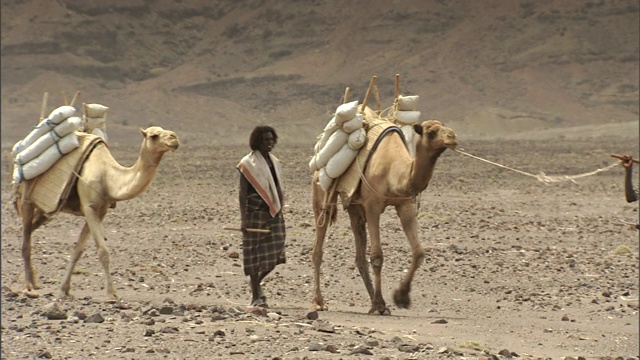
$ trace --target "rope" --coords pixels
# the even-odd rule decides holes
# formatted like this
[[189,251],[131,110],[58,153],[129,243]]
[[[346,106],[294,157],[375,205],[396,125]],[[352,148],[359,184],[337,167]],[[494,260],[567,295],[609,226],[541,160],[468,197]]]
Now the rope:
[[603,168],[600,168],[591,172],[581,174],[573,175],[567,175],[549,176],[542,172],[536,175],[529,173],[493,162],[468,153],[458,149],[454,149],[454,151],[469,157],[486,162],[499,167],[519,173],[523,175],[532,177],[543,183],[548,184],[556,182],[567,181],[571,181],[576,183],[575,179],[589,176],[594,175],[601,172],[607,171],[614,167],[619,165],[618,161]]

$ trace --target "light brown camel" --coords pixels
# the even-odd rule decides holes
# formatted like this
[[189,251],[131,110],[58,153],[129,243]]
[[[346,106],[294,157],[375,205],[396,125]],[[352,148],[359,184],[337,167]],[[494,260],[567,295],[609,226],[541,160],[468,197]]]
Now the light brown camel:
[[[108,209],[118,201],[129,200],[142,194],[149,186],[164,154],[169,151],[175,151],[179,146],[179,140],[175,133],[153,125],[145,130],[140,129],[144,139],[142,143],[139,157],[131,167],[125,167],[117,163],[104,143],[97,145],[83,164],[77,180],[67,200],[59,211],[85,217],[85,222],[74,248],[61,288],[61,296],[70,296],[71,278],[75,267],[85,249],[89,234],[93,235],[97,248],[98,258],[105,272],[107,297],[117,300],[118,294],[113,285],[109,265],[109,254],[105,244],[106,240],[102,223]],[[15,203],[16,209],[22,220],[23,233],[22,254],[25,270],[25,286],[24,291],[27,296],[34,297],[39,296],[35,290],[38,286],[34,278],[34,270],[31,259],[31,238],[33,231],[50,220],[45,214],[22,194],[28,194],[32,182],[28,181],[20,184]]]
[[[413,277],[424,257],[425,252],[418,239],[415,197],[429,186],[438,157],[448,148],[454,148],[457,144],[455,132],[436,120],[429,120],[413,126],[420,138],[416,146],[416,159],[412,159],[401,137],[395,133],[388,134],[382,138],[376,150],[372,152],[361,179],[361,183],[346,208],[350,218],[351,227],[355,238],[356,256],[356,264],[370,297],[371,305],[369,313],[390,314],[381,292],[381,272],[383,264],[383,253],[380,240],[380,216],[387,206],[394,206],[412,250],[412,261],[407,273],[394,293],[394,303],[400,308],[409,308],[411,301],[409,294]],[[316,238],[312,256],[314,268],[314,278],[315,292],[311,307],[317,310],[327,310],[320,289],[320,271],[323,254],[323,245],[328,226],[335,221],[337,192],[329,195],[327,203],[327,207],[323,209],[324,192],[318,183],[317,171],[312,182],[313,206],[316,223]],[[369,259],[374,272],[375,281],[372,285],[366,258],[367,229],[371,239]],[[320,216],[325,216],[329,221],[318,221]]]

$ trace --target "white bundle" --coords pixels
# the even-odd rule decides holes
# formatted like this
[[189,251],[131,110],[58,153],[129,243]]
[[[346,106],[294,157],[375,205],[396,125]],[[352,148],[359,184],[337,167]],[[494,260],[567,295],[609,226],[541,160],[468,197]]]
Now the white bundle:
[[38,156],[55,143],[66,135],[78,130],[83,131],[83,120],[78,117],[70,117],[62,121],[62,122],[50,131],[46,133],[30,145],[15,156],[14,162],[19,165],[23,165]]
[[47,132],[51,130],[61,122],[75,113],[76,109],[71,106],[61,106],[51,112],[48,118],[43,120],[22,140],[15,144],[12,150],[12,155],[16,155],[25,149]]
[[364,128],[360,128],[349,135],[348,141],[347,143],[351,149],[357,150],[361,148],[365,144],[367,136],[366,130]]
[[338,125],[341,125],[347,121],[352,119],[356,115],[358,107],[358,100],[343,104],[337,107],[335,116],[335,120]]
[[19,183],[24,180],[29,180],[34,178],[48,170],[58,160],[64,155],[70,152],[79,146],[79,140],[75,133],[70,133],[48,148],[38,156],[24,165],[15,165],[13,176],[15,183]]
[[405,138],[405,142],[409,151],[410,156],[415,159],[416,145],[419,139],[419,135],[415,131],[412,125],[404,125],[400,127],[400,128]]
[[324,146],[327,142],[332,134],[341,127],[335,122],[335,117],[328,122],[323,131],[320,138],[316,144],[314,148],[314,152],[317,154]]
[[348,140],[349,134],[338,128],[331,136],[324,147],[315,155],[315,165],[317,170],[325,166],[332,156],[337,153],[340,149]]
[[339,177],[351,164],[358,154],[358,150],[352,149],[348,144],[344,144],[340,150],[335,154],[331,158],[328,162],[325,167],[326,174],[330,177],[334,179]]
[[84,112],[85,130],[87,132],[101,137],[107,142],[106,124],[107,114],[108,107],[100,104],[87,104],[83,103]]
[[351,133],[363,127],[364,114],[356,114],[353,118],[347,121],[342,124],[342,129],[347,133]]
[[321,188],[326,192],[330,187],[333,181],[333,179],[326,174],[325,168],[321,168],[318,173],[318,177]]
[[404,111],[411,110],[415,110],[419,97],[418,95],[414,95],[404,96],[400,95],[398,98],[398,110]]
[[416,111],[412,110],[410,111],[397,111],[395,114],[395,118],[397,123],[401,125],[412,125],[418,122],[420,117],[420,111]]

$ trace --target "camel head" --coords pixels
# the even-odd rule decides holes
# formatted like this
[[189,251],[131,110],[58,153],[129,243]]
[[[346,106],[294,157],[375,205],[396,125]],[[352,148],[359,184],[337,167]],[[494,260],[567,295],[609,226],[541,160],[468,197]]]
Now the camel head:
[[144,137],[143,148],[153,154],[161,156],[168,151],[174,151],[178,149],[179,145],[179,141],[177,136],[174,131],[166,130],[157,126],[152,126],[145,129],[139,129]]
[[421,135],[418,146],[422,146],[430,150],[439,150],[443,151],[447,149],[455,149],[457,145],[456,134],[451,128],[446,127],[438,120],[428,120],[420,124],[415,124],[414,127],[415,132]]

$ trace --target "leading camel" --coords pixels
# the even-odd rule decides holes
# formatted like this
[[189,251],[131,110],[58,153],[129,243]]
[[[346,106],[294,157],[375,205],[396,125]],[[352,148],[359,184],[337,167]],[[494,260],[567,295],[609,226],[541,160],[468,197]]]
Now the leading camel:
[[[412,250],[412,260],[408,272],[393,296],[395,304],[400,308],[409,308],[411,301],[409,294],[413,277],[424,257],[425,252],[418,239],[415,198],[418,194],[427,188],[439,156],[448,148],[455,148],[457,144],[455,132],[435,119],[414,125],[414,130],[420,137],[416,147],[415,159],[411,158],[402,138],[396,133],[391,133],[383,137],[376,150],[372,153],[362,175],[360,186],[346,207],[355,239],[356,251],[356,264],[370,297],[371,305],[369,313],[390,314],[381,292],[381,272],[383,264],[383,253],[380,240],[380,216],[387,206],[394,206]],[[312,180],[313,207],[316,224],[316,239],[312,254],[315,290],[312,307],[317,310],[327,310],[320,289],[320,269],[322,261],[324,240],[328,226],[335,221],[337,192],[331,193],[323,209],[323,202],[325,195],[318,182],[318,171]],[[374,272],[375,282],[372,284],[366,259],[367,229],[371,239],[369,259]],[[319,221],[320,216],[324,216],[331,221]]]
[[[84,251],[90,233],[93,237],[97,246],[98,258],[105,272],[107,297],[114,299],[119,298],[111,277],[109,265],[109,254],[105,244],[106,240],[102,223],[108,209],[118,201],[129,200],[142,194],[149,186],[164,154],[169,151],[175,151],[179,146],[179,140],[175,133],[153,125],[145,130],[140,129],[143,136],[139,157],[131,167],[124,167],[115,160],[106,145],[102,143],[96,146],[85,161],[67,200],[59,211],[85,217],[85,222],[75,246],[60,290],[62,296],[69,296],[72,274],[77,263]],[[15,207],[22,220],[23,233],[22,254],[25,270],[25,295],[32,297],[37,297],[35,290],[38,286],[34,278],[34,270],[31,259],[31,237],[34,230],[49,221],[48,217],[23,194],[30,194],[29,187],[35,185],[30,181],[20,183],[15,201]]]

